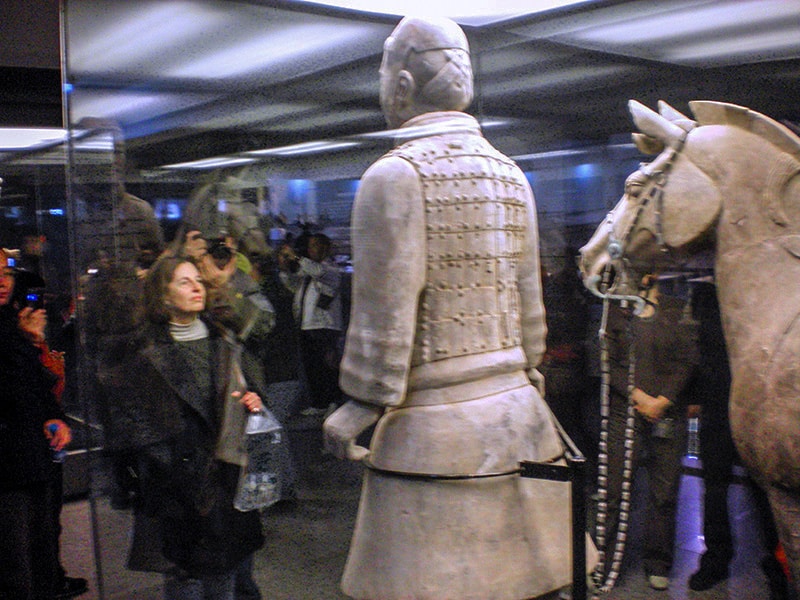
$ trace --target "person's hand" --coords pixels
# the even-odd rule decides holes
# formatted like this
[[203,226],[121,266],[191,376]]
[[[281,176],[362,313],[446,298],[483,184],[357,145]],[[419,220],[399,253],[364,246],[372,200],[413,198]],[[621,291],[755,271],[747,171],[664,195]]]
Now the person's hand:
[[49,442],[51,447],[56,451],[60,451],[70,443],[72,439],[72,432],[68,425],[63,421],[59,419],[52,419],[44,422],[44,433]]
[[239,391],[235,391],[231,394],[234,398],[238,398],[239,402],[251,413],[263,411],[264,407],[263,403],[260,398],[259,395],[251,391],[247,391],[243,394]]
[[20,329],[32,342],[37,343],[44,341],[45,337],[45,330],[47,323],[47,315],[45,309],[34,309],[30,307],[24,307],[18,314],[18,325]]
[[383,413],[382,408],[350,400],[329,416],[323,424],[324,442],[325,449],[338,458],[356,461],[361,461],[369,455],[369,450],[356,444],[356,440],[359,434],[377,421]]
[[235,257],[231,257],[230,261],[220,268],[212,256],[206,253],[197,262],[197,266],[200,273],[206,286],[210,288],[221,288],[227,285],[236,271],[236,264]]
[[198,261],[207,253],[207,243],[199,230],[192,230],[186,233],[185,240],[183,246],[183,253],[188,256]]
[[639,388],[635,388],[631,395],[631,399],[634,405],[635,410],[649,421],[654,422],[660,420],[667,408],[671,405],[671,401],[667,398],[660,395],[656,397],[651,396]]

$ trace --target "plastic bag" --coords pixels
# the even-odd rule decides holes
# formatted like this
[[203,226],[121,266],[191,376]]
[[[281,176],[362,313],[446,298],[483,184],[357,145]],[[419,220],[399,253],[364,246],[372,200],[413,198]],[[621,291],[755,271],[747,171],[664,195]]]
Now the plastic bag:
[[234,501],[234,507],[242,512],[265,508],[277,502],[280,498],[281,483],[280,478],[280,448],[284,441],[285,433],[281,425],[271,412],[264,410],[263,412],[253,413],[248,416],[245,432],[245,444],[247,455],[247,465],[242,468]]

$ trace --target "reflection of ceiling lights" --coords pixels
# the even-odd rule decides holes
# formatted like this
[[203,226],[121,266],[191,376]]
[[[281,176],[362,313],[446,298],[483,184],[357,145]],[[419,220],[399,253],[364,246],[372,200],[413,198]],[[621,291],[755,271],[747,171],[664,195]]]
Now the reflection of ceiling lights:
[[722,66],[772,60],[796,58],[800,56],[800,42],[796,25],[800,16],[800,3],[783,0],[672,0],[668,2],[611,4],[547,22],[522,23],[510,31],[534,39],[549,39],[566,45],[672,63],[703,67]]
[[[361,138],[393,139],[406,138],[443,134],[453,130],[459,130],[463,129],[463,124],[444,123],[440,123],[429,125],[404,127],[397,129],[393,129],[371,132],[355,136]],[[480,124],[482,129],[509,125],[509,121],[500,119],[481,119]]]
[[313,153],[334,151],[359,145],[359,142],[335,141],[315,141],[310,142],[275,148],[251,151],[245,154],[260,156],[293,156]]
[[159,168],[166,169],[185,169],[190,170],[195,169],[199,170],[208,169],[237,166],[256,162],[257,159],[240,157],[217,157],[168,165],[164,165]]
[[268,67],[294,60],[298,60],[299,56],[310,56],[317,52],[322,55],[333,52],[363,31],[360,24],[338,24],[334,27],[330,23],[302,24],[287,26],[285,30],[272,33],[268,36],[246,38],[240,42],[196,60],[182,64],[166,72],[166,76],[178,78],[224,78],[264,69]]
[[31,149],[42,146],[60,143],[65,141],[67,137],[67,131],[64,129],[50,128],[0,128],[0,151],[19,151]]
[[461,0],[457,2],[432,2],[428,0],[310,0],[309,4],[319,4],[357,11],[395,15],[414,15],[424,17],[449,17],[463,24],[480,25],[519,15],[530,14],[582,3],[578,0],[495,0],[491,3],[484,0]]
[[[305,154],[326,153],[361,146],[363,142],[351,140],[319,140],[310,142],[244,152],[244,156],[217,157],[188,162],[162,166],[161,169],[204,169],[236,166],[254,162],[258,159],[246,157],[293,157]],[[359,139],[393,139],[446,133],[448,128],[436,125],[431,127],[420,126],[374,132],[353,136]],[[508,120],[488,118],[480,122],[482,129],[500,126],[505,126],[509,124]]]
[[[67,129],[55,128],[0,128],[0,152],[22,152],[34,150],[45,150],[65,144],[69,136]],[[113,150],[114,139],[112,134],[108,132],[94,133],[78,129],[73,129],[71,134],[74,149],[80,151],[109,151]]]

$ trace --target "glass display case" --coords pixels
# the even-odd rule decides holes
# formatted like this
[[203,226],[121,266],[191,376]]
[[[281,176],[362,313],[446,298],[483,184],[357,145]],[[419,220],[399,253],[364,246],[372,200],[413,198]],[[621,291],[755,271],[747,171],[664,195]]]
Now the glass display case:
[[[159,597],[160,575],[131,571],[126,564],[136,481],[124,452],[117,452],[109,439],[113,378],[129,376],[114,370],[114,355],[141,318],[135,301],[141,273],[165,247],[175,243],[189,204],[203,202],[229,215],[238,210],[247,216],[244,231],[259,230],[265,253],[309,227],[333,238],[337,263],[347,273],[350,254],[350,212],[361,174],[394,143],[380,113],[378,72],[383,43],[398,19],[384,15],[361,15],[288,2],[205,0],[178,3],[171,0],[64,0],[63,5],[63,64],[67,133],[63,140],[0,156],[0,176],[3,180],[1,223],[4,244],[21,249],[20,264],[40,272],[46,281],[52,346],[67,353],[68,385],[65,406],[77,434],[67,462],[67,495],[88,498],[99,593],[102,598]],[[626,177],[643,158],[613,122],[593,141],[573,139],[575,130],[549,128],[539,115],[535,99],[510,83],[517,53],[531,51],[536,32],[510,26],[487,34],[466,27],[472,48],[476,95],[469,112],[481,121],[486,138],[520,165],[533,188],[538,207],[543,277],[552,335],[565,326],[574,350],[581,354],[581,376],[591,377],[587,349],[598,327],[597,302],[580,288],[574,255],[619,197]],[[558,59],[591,70],[590,57],[558,47]],[[575,108],[575,120],[596,120],[596,111]],[[582,323],[567,323],[579,313]]]

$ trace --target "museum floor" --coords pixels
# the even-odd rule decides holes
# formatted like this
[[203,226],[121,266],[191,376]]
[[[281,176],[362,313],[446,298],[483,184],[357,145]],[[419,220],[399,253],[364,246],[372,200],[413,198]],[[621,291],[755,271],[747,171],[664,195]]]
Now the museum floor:
[[[266,546],[257,553],[255,573],[265,600],[333,600],[346,598],[337,587],[346,557],[358,501],[361,474],[359,466],[342,462],[321,454],[319,424],[306,424],[291,430],[300,473],[299,500],[295,508],[267,511],[263,520],[267,537]],[[695,459],[687,459],[687,469],[682,481],[679,509],[676,555],[669,591],[657,592],[647,586],[639,555],[641,513],[633,512],[632,536],[621,578],[612,593],[603,597],[612,600],[662,599],[733,600],[767,600],[769,596],[766,580],[759,566],[764,550],[748,488],[740,482],[732,487],[730,508],[737,548],[730,579],[705,592],[688,591],[687,580],[695,568],[703,546],[699,498],[702,491],[702,480],[697,474]],[[160,600],[160,576],[129,572],[124,567],[131,513],[112,509],[104,496],[92,502],[85,498],[69,501],[63,510],[62,558],[69,575],[90,577],[90,591],[80,598],[87,600],[100,598],[91,540],[93,536],[90,515],[93,510],[98,517],[94,534],[100,542],[99,552],[105,600]],[[637,496],[647,481],[642,476],[637,482]]]

